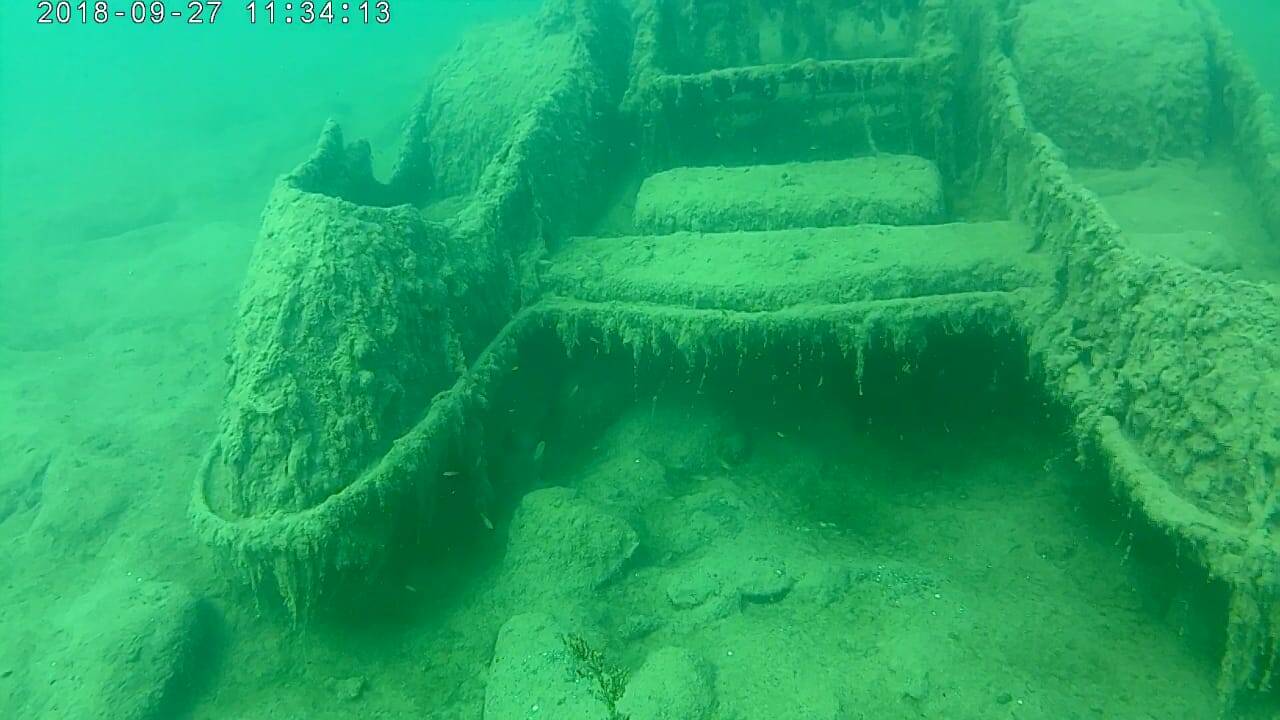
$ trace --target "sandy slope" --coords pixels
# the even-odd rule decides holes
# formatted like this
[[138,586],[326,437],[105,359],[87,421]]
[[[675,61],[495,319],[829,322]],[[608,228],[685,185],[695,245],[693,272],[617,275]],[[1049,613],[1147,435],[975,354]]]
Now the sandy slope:
[[[5,588],[0,621],[6,636],[24,640],[0,645],[0,662],[11,674],[0,688],[0,706],[10,708],[5,716],[56,716],[59,711],[92,714],[93,703],[109,701],[106,691],[120,681],[98,674],[119,664],[108,659],[119,648],[138,641],[137,629],[171,622],[171,612],[158,609],[187,600],[149,601],[157,593],[169,599],[168,582],[179,581],[174,592],[204,594],[209,571],[184,519],[191,477],[217,408],[223,382],[223,361],[238,283],[252,244],[254,226],[244,223],[178,224],[166,223],[88,242],[44,248],[36,258],[14,253],[5,265],[0,301],[6,309],[0,333],[0,397],[0,451],[6,459],[0,474],[0,573]],[[133,698],[155,691],[157,702],[164,702],[165,679],[177,668],[193,635],[181,626],[134,651],[155,659],[153,673],[135,665],[120,670],[146,687]],[[118,717],[146,717],[151,705],[137,705],[136,715],[117,707]],[[45,636],[42,629],[61,624],[67,628]],[[41,685],[61,688],[51,695],[36,690]],[[61,698],[69,707],[46,705]]]
[[33,457],[49,461],[39,505],[11,516],[1,528],[26,552],[6,555],[6,564],[37,560],[44,551],[60,557],[104,557],[120,563],[131,557],[147,572],[162,572],[170,560],[152,544],[137,542],[159,532],[168,540],[176,530],[172,517],[182,514],[193,464],[216,411],[222,385],[224,352],[238,286],[255,230],[248,224],[215,223],[207,225],[165,224],[43,253],[39,260],[27,262],[20,255],[7,267],[3,301],[9,312],[0,342],[6,371],[0,378],[0,393],[12,400],[0,406],[0,440],[8,456]]

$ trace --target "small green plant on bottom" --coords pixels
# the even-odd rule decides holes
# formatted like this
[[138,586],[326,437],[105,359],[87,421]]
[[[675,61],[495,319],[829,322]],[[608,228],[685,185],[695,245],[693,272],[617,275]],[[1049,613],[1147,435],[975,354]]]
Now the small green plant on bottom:
[[592,680],[595,684],[600,696],[609,706],[612,720],[628,720],[627,716],[616,711],[616,704],[621,698],[629,679],[628,671],[609,663],[601,652],[590,647],[582,636],[575,633],[566,635],[564,639],[571,656],[577,661],[577,673],[579,677]]

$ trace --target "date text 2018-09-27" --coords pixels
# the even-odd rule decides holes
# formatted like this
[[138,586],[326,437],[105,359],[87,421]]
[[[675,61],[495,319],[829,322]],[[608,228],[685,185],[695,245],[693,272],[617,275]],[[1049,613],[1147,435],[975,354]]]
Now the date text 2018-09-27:
[[[121,22],[136,25],[184,24],[191,25],[212,25],[225,16],[223,0],[40,0],[35,3],[38,25],[103,25]],[[252,0],[242,6],[245,18],[252,24],[287,25],[340,24],[387,25],[391,19],[391,0],[361,0],[357,1],[327,0]]]

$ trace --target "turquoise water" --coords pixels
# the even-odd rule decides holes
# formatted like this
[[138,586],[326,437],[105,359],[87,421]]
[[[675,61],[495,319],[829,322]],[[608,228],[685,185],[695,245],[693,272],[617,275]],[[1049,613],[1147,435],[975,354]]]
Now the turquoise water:
[[308,153],[327,117],[374,141],[384,165],[394,156],[405,112],[415,103],[435,60],[456,43],[464,28],[536,6],[531,0],[476,0],[468,2],[402,2],[396,4],[394,21],[384,26],[250,24],[241,2],[227,2],[217,24],[200,27],[169,21],[159,26],[130,24],[38,26],[34,2],[6,3],[0,14],[0,148],[0,192],[4,234],[7,240],[85,240],[97,233],[179,217],[252,218],[257,214],[273,179]]
[[[1280,257],[1267,194],[1183,100],[1206,75],[1178,60],[1199,51],[1199,24],[1095,28],[1075,0],[1034,0],[1003,46],[1034,125],[1059,145],[1081,194],[1019,187],[1030,162],[994,138],[1017,130],[976,119],[993,91],[962,51],[956,92],[935,115],[936,70],[906,91],[893,85],[924,30],[913,17],[846,0],[694,3],[683,11],[629,16],[633,3],[551,1],[538,21],[539,0],[393,1],[388,25],[250,24],[244,0],[225,3],[216,25],[39,23],[34,0],[0,6],[0,548],[0,718],[334,718],[726,720],[884,718],[1277,718],[1280,696],[1260,686],[1275,662],[1280,610],[1264,575],[1232,555],[1226,572],[1179,533],[1246,527],[1267,552],[1280,532],[1268,487]],[[1258,78],[1280,98],[1280,5],[1260,0],[1217,0]],[[1071,234],[1087,224],[1036,218],[1042,207],[1086,195],[1104,207],[1125,247],[1080,281]],[[1087,75],[1114,62],[1191,77]],[[1133,480],[1113,441],[1159,470]],[[885,63],[878,72],[841,76],[862,61]],[[363,166],[357,139],[370,140],[372,178]],[[978,42],[958,11],[957,42]],[[961,9],[1020,4],[952,0]],[[1081,46],[1100,56],[1073,67]]]
[[[454,44],[465,26],[535,6],[533,1],[474,0],[469,2],[401,2],[393,23],[377,28],[250,26],[236,4],[216,27],[194,29],[176,24],[157,26],[37,27],[34,3],[13,3],[0,10],[0,87],[4,100],[0,120],[0,218],[7,239],[53,238],[84,239],[104,222],[110,230],[173,213],[190,212],[207,217],[249,217],[256,212],[274,176],[307,151],[325,117],[336,117],[357,136],[370,138],[384,167],[395,154],[403,111],[415,102],[434,58]],[[1272,48],[1280,11],[1266,0],[1221,0],[1218,5],[1264,83],[1280,98],[1280,56]]]
[[1280,53],[1275,52],[1274,43],[1275,34],[1280,25],[1280,6],[1263,0],[1222,0],[1218,5],[1225,21],[1234,33],[1241,47],[1249,56],[1261,80],[1276,99],[1276,107],[1280,111]]

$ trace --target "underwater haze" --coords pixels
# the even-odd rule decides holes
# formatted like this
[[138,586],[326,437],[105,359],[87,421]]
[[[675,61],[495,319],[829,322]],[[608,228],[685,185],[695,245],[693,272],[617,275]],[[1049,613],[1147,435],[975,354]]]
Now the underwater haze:
[[238,3],[225,3],[221,22],[200,28],[177,22],[137,27],[130,24],[38,26],[37,3],[22,1],[0,8],[0,79],[4,101],[0,109],[0,207],[6,241],[80,241],[176,218],[239,219],[255,217],[274,178],[309,152],[326,118],[340,120],[361,137],[370,137],[382,158],[394,154],[405,112],[417,100],[432,64],[471,25],[536,7],[534,0],[485,0],[397,3],[393,23],[375,27],[251,25]]
[[185,22],[218,2],[0,2],[0,718],[158,720],[400,718],[443,720],[887,720],[917,718],[1272,720],[1280,716],[1280,26],[1280,3],[1257,0],[411,0],[342,3],[227,0],[212,25]]
[[1272,95],[1276,106],[1280,109],[1280,54],[1275,51],[1274,42],[1275,34],[1280,27],[1280,5],[1262,0],[1222,0],[1219,4],[1223,17],[1234,33],[1240,44],[1255,65],[1259,77]]

